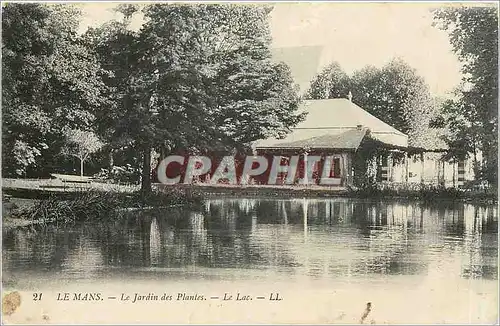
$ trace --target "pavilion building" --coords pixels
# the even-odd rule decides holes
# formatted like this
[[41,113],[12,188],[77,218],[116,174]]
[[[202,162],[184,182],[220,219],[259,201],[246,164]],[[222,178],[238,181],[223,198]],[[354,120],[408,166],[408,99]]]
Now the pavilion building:
[[[320,180],[324,158],[334,156],[333,164],[329,176],[335,180],[334,185],[343,187],[360,185],[368,181],[385,183],[428,183],[457,186],[473,177],[471,160],[452,163],[443,162],[440,158],[447,149],[427,149],[408,146],[408,136],[372,115],[354,103],[351,99],[337,98],[335,99],[313,100],[304,101],[299,111],[307,113],[306,118],[281,139],[271,138],[257,141],[252,146],[256,155],[268,157],[269,167],[274,156],[281,156],[284,166],[291,156],[299,156],[299,171],[295,176],[296,182],[305,176],[304,169],[309,156],[321,156],[322,160],[313,167],[313,180],[308,180],[308,184],[316,184]],[[256,183],[267,183],[268,173],[256,179]],[[286,181],[286,173],[282,173],[278,184]]]

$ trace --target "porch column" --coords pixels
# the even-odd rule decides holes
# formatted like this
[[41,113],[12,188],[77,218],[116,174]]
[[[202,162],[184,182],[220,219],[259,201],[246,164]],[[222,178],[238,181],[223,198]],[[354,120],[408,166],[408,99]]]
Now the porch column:
[[321,184],[321,180],[325,166],[326,157],[329,155],[324,152],[322,152],[320,156],[321,158],[318,164],[318,172],[317,170],[318,179],[314,181],[316,182],[314,183]]
[[440,164],[441,177],[440,184],[445,187],[446,186],[446,182],[445,167],[446,162],[440,160]]
[[452,162],[453,172],[452,177],[452,181],[453,187],[456,187],[456,162]]
[[460,160],[458,163],[458,168],[457,184],[458,186],[463,185],[464,185],[465,179],[465,162],[464,160]]
[[405,161],[405,183],[408,183],[409,181],[409,159],[408,152],[405,152],[404,163]]
[[309,182],[308,177],[308,170],[307,172],[308,164],[308,149],[304,148],[303,160],[304,162],[304,177],[303,175],[304,184],[307,186]]
[[424,184],[424,178],[425,162],[424,164],[425,156],[423,152],[420,154],[421,166],[421,184]]
[[304,240],[307,241],[308,229],[308,215],[309,199],[306,199],[304,196],[303,201],[303,206],[302,204],[303,212],[303,224],[304,236]]
[[341,186],[345,186],[347,184],[348,176],[346,161],[346,156],[343,152],[340,156],[340,161],[339,159],[340,166],[341,176]]
[[354,183],[354,179],[352,159],[353,154],[349,153],[346,153],[345,155],[346,161],[346,165],[347,181],[347,185],[352,186]]
[[389,181],[389,154],[386,155],[388,156],[382,155],[381,160],[381,181]]
[[388,177],[388,181],[393,182],[394,180],[394,174],[393,159],[393,155],[391,152],[388,156],[387,161]]

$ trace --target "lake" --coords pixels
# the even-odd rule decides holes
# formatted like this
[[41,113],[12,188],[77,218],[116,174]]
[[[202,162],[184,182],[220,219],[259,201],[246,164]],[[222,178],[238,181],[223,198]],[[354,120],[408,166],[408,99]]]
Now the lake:
[[[459,203],[443,203],[430,206],[415,202],[355,200],[346,198],[324,199],[245,199],[219,198],[207,200],[204,208],[197,210],[174,208],[155,211],[129,212],[121,219],[108,222],[26,228],[3,232],[3,284],[6,290],[20,290],[23,299],[20,310],[4,320],[9,323],[360,323],[368,302],[372,306],[363,323],[495,323],[498,319],[498,212],[496,206],[481,206]],[[40,292],[43,299],[33,301]],[[66,292],[69,300],[63,300]]]

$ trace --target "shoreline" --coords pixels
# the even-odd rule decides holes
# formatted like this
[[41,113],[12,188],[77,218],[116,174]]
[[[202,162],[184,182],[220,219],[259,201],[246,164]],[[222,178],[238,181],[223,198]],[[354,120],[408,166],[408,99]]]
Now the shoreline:
[[197,193],[203,197],[208,199],[215,198],[222,196],[232,198],[260,198],[279,199],[302,198],[349,198],[354,199],[412,201],[422,202],[428,204],[445,202],[450,203],[473,203],[481,205],[486,204],[486,205],[498,203],[498,194],[496,189],[467,191],[460,190],[453,188],[427,188],[425,185],[422,189],[394,188],[388,187],[370,190],[364,189],[357,189],[342,187],[330,187],[314,185],[305,187],[301,186],[273,185],[275,186],[263,185],[215,185],[199,184],[189,185],[179,184],[173,185],[155,184],[155,190],[182,190],[186,192]]
[[[204,200],[223,197],[228,198],[258,198],[279,199],[302,198],[346,198],[382,201],[386,200],[397,201],[414,201],[427,204],[450,203],[471,203],[479,205],[492,205],[498,203],[498,197],[493,195],[493,192],[479,192],[471,193],[454,191],[446,192],[446,190],[441,193],[436,191],[405,190],[400,193],[396,190],[390,189],[376,189],[372,192],[365,190],[355,190],[338,187],[326,187],[314,186],[304,187],[282,186],[263,186],[253,185],[243,186],[221,185],[185,185],[181,184],[173,185],[153,184],[153,192],[166,193],[173,191],[181,191],[186,195],[195,194]],[[66,201],[76,200],[81,194],[90,191],[120,193],[127,198],[131,193],[109,190],[70,188],[65,191],[50,190],[37,188],[3,187],[2,192],[9,199],[2,202],[3,231],[8,231],[17,228],[55,222],[57,219],[27,219],[20,217],[12,217],[12,212],[20,208],[16,203],[22,202],[21,206],[35,205],[37,201],[51,199]],[[117,208],[116,211],[122,212],[157,209],[179,206],[179,204],[163,205],[150,204],[145,206],[133,207],[135,206]],[[448,196],[451,194],[461,196],[459,197]]]
[[[466,191],[453,188],[415,188],[411,189],[405,188],[398,189],[389,187],[368,189],[349,189],[344,187],[300,186],[280,186],[258,185],[235,186],[231,185],[181,184],[171,185],[153,184],[153,192],[181,191],[187,194],[195,194],[207,198],[211,198],[223,196],[234,198],[263,197],[280,199],[285,198],[349,198],[362,199],[385,200],[389,199],[426,201],[430,202],[434,201],[475,202],[498,203],[498,197],[496,189]],[[32,200],[42,200],[55,197],[61,200],[72,200],[81,194],[90,191],[121,194],[125,197],[133,193],[114,190],[107,190],[92,188],[69,188],[64,191],[22,187],[2,187],[2,193],[12,198]]]
[[[42,219],[44,218],[36,219],[26,219],[21,217],[17,218],[12,218],[14,217],[4,215],[2,222],[2,229],[5,233],[5,231],[9,231],[13,229],[26,227],[31,226],[44,224],[53,223],[57,221],[56,219]],[[174,205],[162,206],[156,206],[134,207],[125,207],[116,209],[117,212],[132,212],[141,210],[142,211],[152,210],[159,209],[164,209],[177,207],[181,207],[183,205],[173,204]]]
[[20,218],[4,217],[3,221],[2,222],[2,231],[4,232],[19,228],[22,228],[37,225],[48,223],[52,223],[56,220],[52,220],[46,221],[42,219],[31,220]]
[[[366,189],[352,189],[344,187],[330,187],[313,185],[309,186],[265,185],[230,185],[220,184],[216,185],[200,184],[181,184],[169,185],[153,183],[153,191],[161,192],[165,190],[174,191],[183,191],[191,193],[196,193],[206,198],[218,197],[222,195],[238,198],[251,197],[290,198],[304,197],[309,198],[334,198],[385,199],[431,200],[464,202],[473,201],[486,201],[494,203],[498,202],[498,194],[495,189],[483,190],[460,190],[456,188],[424,187],[420,190],[418,185],[398,188],[384,185],[380,188]],[[132,193],[115,189],[102,189],[91,187],[68,187],[64,191],[39,187],[25,187],[3,186],[2,192],[13,198],[18,198],[39,200],[55,196],[62,199],[71,200],[77,195],[87,191],[94,191],[120,193],[124,195]]]

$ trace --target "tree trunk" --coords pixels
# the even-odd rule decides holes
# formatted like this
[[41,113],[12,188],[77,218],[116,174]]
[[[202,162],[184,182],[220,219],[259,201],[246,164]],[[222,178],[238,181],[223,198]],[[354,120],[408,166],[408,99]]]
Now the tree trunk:
[[80,162],[80,176],[83,177],[84,171],[84,160],[81,159]]
[[141,180],[141,192],[144,193],[149,193],[152,191],[151,184],[151,148],[148,144],[148,146],[145,146],[143,157],[142,177]]

